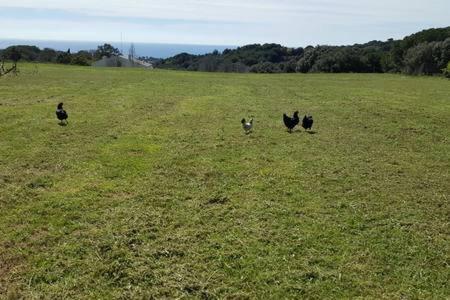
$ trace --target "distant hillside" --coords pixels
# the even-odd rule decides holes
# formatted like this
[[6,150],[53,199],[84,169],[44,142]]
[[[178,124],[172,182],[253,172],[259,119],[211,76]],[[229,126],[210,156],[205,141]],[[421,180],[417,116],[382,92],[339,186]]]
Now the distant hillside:
[[162,60],[155,65],[159,68],[181,70],[218,72],[253,72],[257,73],[328,72],[336,73],[345,72],[371,73],[396,72],[402,72],[410,74],[424,74],[428,75],[442,73],[450,60],[450,27],[424,30],[406,37],[402,40],[374,41],[363,44],[358,44],[347,46],[334,46],[322,45],[303,48],[290,48],[275,44],[256,44],[240,47],[234,50],[225,49],[221,54],[217,51],[206,55],[192,55],[184,53]]
[[[236,49],[226,49],[222,52],[216,51],[203,55],[195,55],[183,53],[162,60],[149,57],[140,57],[139,59],[152,65],[157,68],[178,70],[220,72],[289,73],[299,72],[303,73],[316,72],[339,73],[345,72],[366,73],[399,73],[432,75],[437,74],[450,74],[446,67],[450,61],[450,27],[424,30],[408,36],[401,40],[373,41],[363,44],[357,44],[346,46],[335,46],[323,45],[294,48],[285,47],[278,44],[255,44],[243,46]],[[109,44],[103,44],[94,50],[71,53],[70,48],[66,51],[58,51],[48,48],[41,49],[35,46],[22,45],[9,47],[0,51],[0,59],[11,60],[12,55],[16,55],[23,61],[51,62],[56,63],[82,65],[88,66],[99,60],[105,56],[120,55],[120,51]]]

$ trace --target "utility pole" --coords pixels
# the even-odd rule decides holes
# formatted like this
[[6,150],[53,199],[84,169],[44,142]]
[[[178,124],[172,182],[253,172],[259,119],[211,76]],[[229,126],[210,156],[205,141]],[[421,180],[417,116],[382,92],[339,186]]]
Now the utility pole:
[[134,63],[136,56],[135,48],[133,43],[131,43],[129,51],[128,59],[129,57],[129,59],[132,63],[134,66]]
[[121,45],[121,53],[123,56],[123,42],[122,31],[120,35]]

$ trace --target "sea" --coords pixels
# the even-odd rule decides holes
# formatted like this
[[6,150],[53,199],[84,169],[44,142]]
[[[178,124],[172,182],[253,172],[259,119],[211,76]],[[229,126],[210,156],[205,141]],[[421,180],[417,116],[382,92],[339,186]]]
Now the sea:
[[[133,43],[135,50],[136,56],[144,56],[158,58],[167,58],[182,53],[187,53],[197,55],[205,54],[213,52],[215,50],[221,52],[226,49],[234,49],[238,46],[224,45],[205,45],[183,44],[144,43]],[[119,42],[108,42],[78,41],[66,41],[44,40],[29,40],[7,39],[0,39],[0,49],[3,49],[13,45],[27,45],[36,46],[42,49],[45,48],[51,48],[55,50],[66,51],[70,49],[72,53],[82,50],[93,50],[97,49],[97,46],[108,43],[119,49],[124,55],[127,55],[131,45],[131,43]]]

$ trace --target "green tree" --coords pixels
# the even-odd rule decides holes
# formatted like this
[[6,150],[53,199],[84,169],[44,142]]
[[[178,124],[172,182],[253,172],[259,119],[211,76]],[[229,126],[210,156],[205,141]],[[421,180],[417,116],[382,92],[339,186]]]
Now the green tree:
[[106,43],[103,45],[98,46],[98,47],[94,55],[96,59],[100,59],[106,56],[106,57],[117,56],[121,55],[121,53],[118,48],[116,48],[109,44]]
[[2,52],[2,58],[6,60],[10,60],[16,63],[22,58],[22,55],[18,48],[15,46],[11,46],[13,47],[9,47],[3,51]]

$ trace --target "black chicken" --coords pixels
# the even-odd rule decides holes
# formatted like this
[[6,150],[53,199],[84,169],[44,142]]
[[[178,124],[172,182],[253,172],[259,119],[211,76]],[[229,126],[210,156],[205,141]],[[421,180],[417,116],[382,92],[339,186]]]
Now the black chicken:
[[305,115],[302,121],[302,126],[305,130],[305,132],[308,128],[309,129],[311,130],[313,123],[313,119],[311,115],[307,116],[308,115]]
[[289,133],[290,131],[291,133],[295,126],[297,126],[299,123],[298,111],[294,112],[294,113],[292,118],[288,116],[285,114],[283,114],[283,120],[285,125],[288,129]]
[[63,103],[59,103],[57,107],[56,114],[57,118],[60,120],[60,124],[64,123],[63,122],[64,120],[67,124],[68,123],[67,118],[68,120],[68,115],[66,111],[63,108]]

